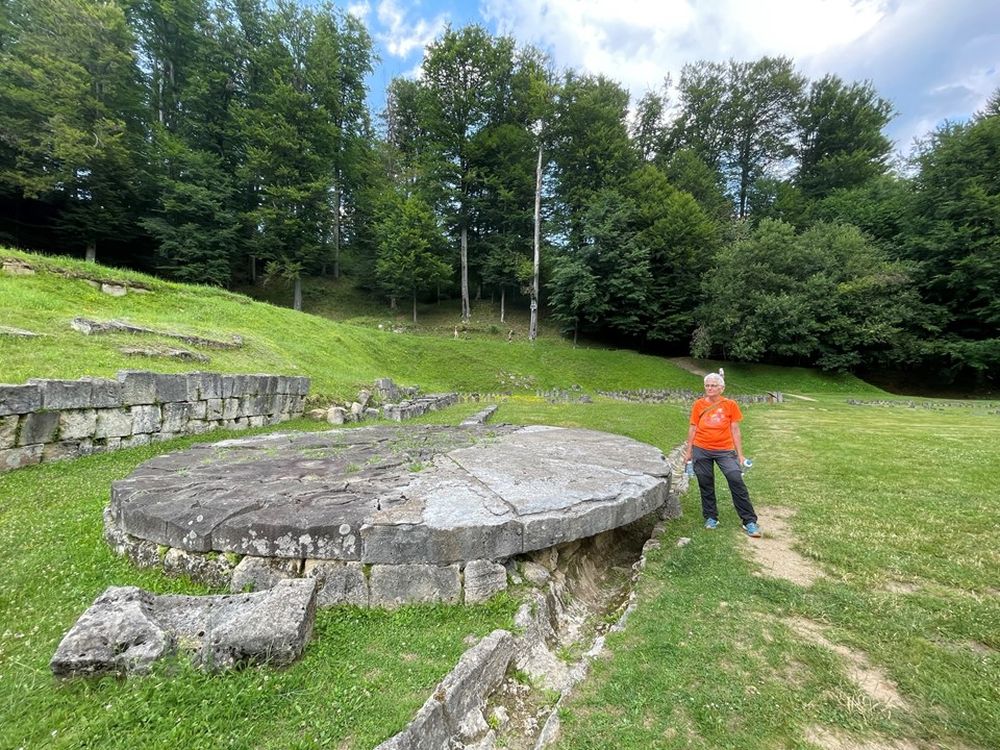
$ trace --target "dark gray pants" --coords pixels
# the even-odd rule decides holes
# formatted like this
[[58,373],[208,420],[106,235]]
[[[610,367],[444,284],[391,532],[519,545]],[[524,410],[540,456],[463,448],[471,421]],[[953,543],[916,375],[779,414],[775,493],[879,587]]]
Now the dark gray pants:
[[706,450],[693,445],[692,450],[693,468],[698,481],[704,518],[718,518],[718,512],[715,491],[715,478],[714,465],[718,465],[726,479],[731,493],[734,506],[743,524],[758,520],[750,500],[749,493],[743,479],[736,452],[732,450]]

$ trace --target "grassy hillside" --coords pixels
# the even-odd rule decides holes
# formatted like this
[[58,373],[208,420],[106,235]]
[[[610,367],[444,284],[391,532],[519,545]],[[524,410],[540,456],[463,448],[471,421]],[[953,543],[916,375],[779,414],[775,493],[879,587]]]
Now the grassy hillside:
[[[457,315],[451,325],[443,324],[440,311],[430,329],[392,330],[393,317],[354,316],[357,295],[331,298],[345,302],[340,317],[363,322],[345,323],[260,302],[219,289],[171,283],[152,277],[62,258],[45,257],[0,249],[0,258],[24,259],[39,271],[33,275],[0,274],[0,324],[46,334],[33,340],[0,335],[0,382],[16,383],[31,377],[112,376],[118,369],[151,369],[166,372],[205,370],[225,372],[263,372],[311,376],[313,394],[347,397],[379,377],[390,376],[404,384],[418,384],[427,391],[451,389],[484,392],[511,390],[524,393],[578,385],[590,393],[603,389],[700,387],[700,378],[659,358],[621,351],[576,347],[547,330],[534,346],[521,335],[508,344],[505,333],[490,334],[490,325],[473,317],[473,331],[453,339]],[[243,336],[243,348],[224,352],[187,346],[168,338],[122,334],[83,336],[68,325],[77,315],[101,321],[116,319],[142,326],[216,339]],[[794,388],[810,392],[878,392],[852,376],[829,376],[803,370],[787,380]],[[729,370],[729,392],[756,392],[775,387],[777,369],[735,366]],[[182,346],[211,357],[208,364],[123,355],[118,348],[147,344]],[[94,288],[86,278],[142,284],[151,293],[112,297]],[[445,336],[416,335],[411,331],[428,331],[444,325]],[[332,316],[335,309],[323,297],[317,310]]]
[[[763,574],[723,489],[720,493],[721,530],[704,531],[696,490],[683,497],[684,517],[669,524],[639,583],[638,608],[563,711],[562,750],[677,748],[960,748],[966,750],[1000,747],[1000,506],[994,485],[1000,473],[1000,406],[926,403],[924,408],[849,404],[848,397],[881,402],[887,395],[851,377],[827,377],[810,370],[725,365],[731,391],[779,390],[812,398],[746,408],[745,447],[756,462],[747,479],[765,534],[757,549],[789,548],[823,575],[808,587]],[[321,611],[303,660],[285,670],[257,669],[213,677],[173,664],[143,678],[56,682],[47,664],[61,637],[90,602],[108,585],[138,585],[160,592],[205,592],[201,586],[137,569],[114,556],[101,539],[101,515],[111,483],[154,454],[232,435],[216,433],[0,475],[0,748],[335,748],[367,750],[402,727],[463,651],[467,637],[510,625],[515,602],[505,596],[478,608],[408,607],[393,613],[340,608]],[[69,261],[0,251],[38,267],[35,276],[0,275],[0,324],[45,333],[35,340],[0,336],[0,381],[110,374],[121,368],[274,372],[309,375],[322,394],[345,396],[382,375],[430,389],[512,390],[494,420],[580,426],[625,434],[669,450],[683,440],[687,415],[680,404],[640,405],[595,398],[593,403],[548,403],[533,391],[580,384],[585,390],[700,386],[700,377],[664,359],[573,346],[549,333],[533,346],[492,333],[485,314],[481,328],[456,341],[443,311],[429,311],[427,327],[393,334],[394,317],[358,309],[347,292],[312,309],[347,323],[252,301],[247,297]],[[133,336],[83,337],[68,326],[75,315],[118,320],[216,338],[239,334],[247,341],[243,350],[211,351],[209,365],[126,357],[117,350]],[[67,273],[145,284],[153,293],[112,298]],[[891,705],[871,697],[857,678],[862,666],[892,682],[900,701]],[[427,422],[456,423],[478,406],[468,403],[424,417]],[[797,632],[803,622],[823,633],[828,645]],[[327,425],[301,420],[275,429],[325,429]],[[719,362],[685,362],[688,368],[715,369]]]

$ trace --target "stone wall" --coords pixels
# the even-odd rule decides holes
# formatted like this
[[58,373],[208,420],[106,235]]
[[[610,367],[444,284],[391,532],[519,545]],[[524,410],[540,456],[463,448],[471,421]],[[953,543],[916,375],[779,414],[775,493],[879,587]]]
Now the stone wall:
[[301,415],[309,386],[309,378],[271,375],[225,375],[214,373],[161,374],[142,371],[120,371],[115,379],[84,378],[77,380],[34,379],[20,385],[0,385],[0,472],[34,464],[136,446],[220,428],[237,430],[278,423]]

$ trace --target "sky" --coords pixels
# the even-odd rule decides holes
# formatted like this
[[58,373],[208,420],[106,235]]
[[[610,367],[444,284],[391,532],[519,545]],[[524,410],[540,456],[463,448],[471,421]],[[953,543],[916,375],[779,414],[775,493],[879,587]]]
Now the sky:
[[618,81],[638,100],[646,90],[659,88],[668,74],[676,82],[685,63],[699,61],[752,60],[768,54],[792,57],[799,71],[812,81],[832,72],[847,81],[870,80],[880,95],[892,101],[898,114],[885,130],[901,155],[909,154],[915,138],[922,137],[946,120],[964,120],[980,109],[1000,83],[1000,0],[692,0],[351,0],[341,0],[339,5],[363,20],[373,37],[381,61],[370,80],[370,102],[377,113],[384,105],[384,89],[395,76],[418,76],[424,48],[449,24],[454,28],[478,22],[494,34],[508,34],[547,53],[556,68],[603,75]]

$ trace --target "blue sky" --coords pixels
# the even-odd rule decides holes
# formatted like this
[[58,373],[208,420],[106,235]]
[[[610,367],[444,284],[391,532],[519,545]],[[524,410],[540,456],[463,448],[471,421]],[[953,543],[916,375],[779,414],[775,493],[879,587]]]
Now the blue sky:
[[570,67],[582,72],[600,73],[619,81],[638,99],[646,89],[658,87],[669,73],[676,82],[683,63],[699,60],[754,59],[762,55],[787,55],[811,79],[833,72],[848,80],[871,80],[880,94],[893,101],[898,113],[887,130],[901,153],[909,152],[914,138],[924,135],[946,119],[964,119],[982,107],[990,93],[1000,85],[1000,0],[695,0],[484,0],[465,2],[450,0],[342,0],[342,7],[362,18],[375,39],[382,62],[370,80],[372,105],[381,108],[385,86],[396,75],[417,75],[424,47],[449,23],[454,27],[478,22],[494,33],[505,33],[547,51],[557,69]]

